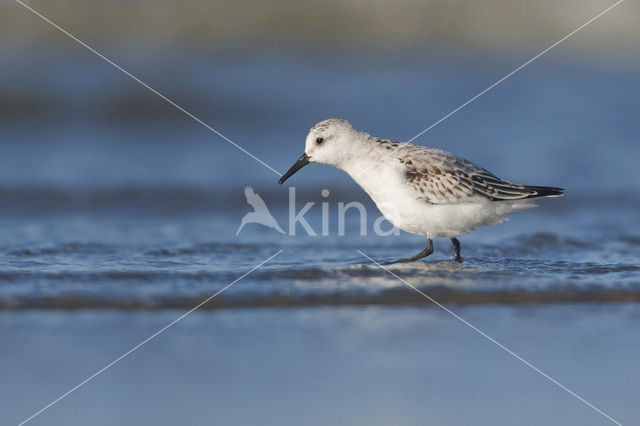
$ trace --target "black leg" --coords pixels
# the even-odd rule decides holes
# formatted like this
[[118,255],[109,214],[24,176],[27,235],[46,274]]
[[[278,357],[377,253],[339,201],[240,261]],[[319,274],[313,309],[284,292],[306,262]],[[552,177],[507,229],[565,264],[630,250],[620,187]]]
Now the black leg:
[[431,239],[428,239],[428,246],[422,251],[414,256],[408,258],[404,258],[391,262],[388,264],[399,263],[412,262],[417,260],[428,256],[433,253],[434,249],[433,248],[433,244]]
[[453,245],[455,256],[455,261],[461,263],[462,263],[463,259],[460,254],[460,243],[458,239],[456,238],[451,238]]

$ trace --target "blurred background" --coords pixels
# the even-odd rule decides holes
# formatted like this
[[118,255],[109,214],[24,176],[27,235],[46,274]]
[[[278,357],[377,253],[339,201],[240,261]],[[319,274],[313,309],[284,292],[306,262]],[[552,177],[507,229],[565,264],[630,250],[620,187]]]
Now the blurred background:
[[[0,341],[0,374],[8,385],[0,389],[0,422],[14,425],[282,247],[283,253],[172,330],[32,421],[36,424],[210,424],[213,418],[225,424],[469,424],[602,424],[606,419],[511,358],[375,266],[364,264],[356,249],[386,261],[422,250],[423,239],[403,233],[400,237],[358,236],[358,215],[348,215],[347,238],[338,237],[334,211],[338,202],[359,201],[368,205],[369,225],[379,214],[364,192],[341,171],[321,165],[310,165],[286,183],[297,187],[297,203],[317,202],[306,218],[318,233],[321,227],[320,202],[331,202],[332,214],[329,237],[286,236],[253,223],[235,235],[243,215],[250,211],[242,189],[252,185],[287,232],[288,192],[276,184],[279,177],[13,0],[0,0]],[[640,372],[633,365],[638,356],[640,206],[638,97],[640,93],[640,4],[627,0],[413,142],[464,156],[509,181],[566,187],[566,197],[541,202],[540,208],[516,215],[505,225],[483,229],[462,238],[464,265],[452,265],[449,241],[439,241],[429,262],[399,267],[395,272],[446,304],[623,423],[633,419]],[[614,3],[601,0],[525,1],[386,1],[31,0],[25,3],[282,173],[301,155],[307,130],[317,121],[338,116],[376,137],[400,140],[411,138]]]
[[[80,1],[30,2],[34,8],[280,171],[284,171],[302,150],[305,134],[316,121],[335,116],[350,120],[358,128],[380,137],[403,140],[410,138],[610,5],[602,1],[527,2],[417,1],[302,1]],[[260,178],[274,178],[273,174],[12,0],[1,1],[0,119],[3,127],[0,178],[3,187],[28,186],[72,191],[84,187],[165,187],[169,185],[220,190],[230,186],[235,190]],[[637,120],[632,120],[638,90],[639,6],[632,1],[617,7],[465,109],[428,132],[416,142],[446,149],[468,158],[508,178],[569,186],[571,193],[605,187],[617,189],[638,182],[629,171],[635,168],[638,148],[632,135],[639,133]],[[339,172],[314,166],[296,178],[295,184],[345,182]],[[242,174],[229,174],[242,164]]]

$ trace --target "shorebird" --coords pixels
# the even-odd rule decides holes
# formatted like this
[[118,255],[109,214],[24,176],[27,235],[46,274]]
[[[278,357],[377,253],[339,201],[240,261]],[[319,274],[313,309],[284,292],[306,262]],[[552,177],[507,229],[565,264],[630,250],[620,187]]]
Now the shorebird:
[[426,237],[428,241],[427,247],[416,255],[389,263],[416,261],[433,253],[433,239],[443,237],[451,238],[456,262],[462,262],[458,236],[483,226],[502,223],[509,214],[535,207],[531,202],[539,198],[563,196],[563,188],[516,184],[500,178],[470,161],[439,149],[375,138],[366,133],[355,130],[348,121],[333,118],[319,122],[311,128],[306,138],[305,151],[297,161],[280,179],[278,183],[282,184],[301,168],[313,162],[332,165],[346,172],[365,190],[388,221],[404,231]]

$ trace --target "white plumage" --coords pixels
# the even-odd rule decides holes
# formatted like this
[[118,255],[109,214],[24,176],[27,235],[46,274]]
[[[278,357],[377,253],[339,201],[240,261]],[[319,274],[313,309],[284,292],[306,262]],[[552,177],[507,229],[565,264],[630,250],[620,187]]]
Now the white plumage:
[[501,223],[509,214],[533,207],[532,201],[537,198],[562,195],[564,189],[516,184],[502,179],[469,161],[438,149],[374,138],[368,134],[356,131],[346,120],[331,119],[320,122],[311,128],[306,140],[305,152],[298,162],[282,177],[281,183],[310,161],[332,165],[345,171],[366,191],[388,221],[400,229],[429,238],[448,237],[455,241],[456,257],[459,261],[459,244],[455,237],[483,226]]

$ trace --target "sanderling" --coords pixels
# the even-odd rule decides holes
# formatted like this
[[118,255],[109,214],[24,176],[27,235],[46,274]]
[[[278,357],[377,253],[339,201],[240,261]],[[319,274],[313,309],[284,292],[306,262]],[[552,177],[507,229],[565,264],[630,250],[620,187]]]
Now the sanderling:
[[349,122],[341,119],[328,119],[314,125],[307,136],[304,153],[298,160],[279,180],[279,185],[303,167],[312,162],[332,165],[347,172],[370,196],[387,220],[397,227],[407,232],[424,236],[428,239],[428,245],[424,250],[412,257],[400,259],[395,262],[411,262],[427,256],[433,253],[432,238],[447,237],[452,240],[456,261],[461,262],[459,236],[481,226],[502,223],[509,214],[536,206],[530,202],[537,198],[559,196],[565,191],[561,188],[516,184],[502,179],[469,161],[442,150],[376,138],[354,129]]

